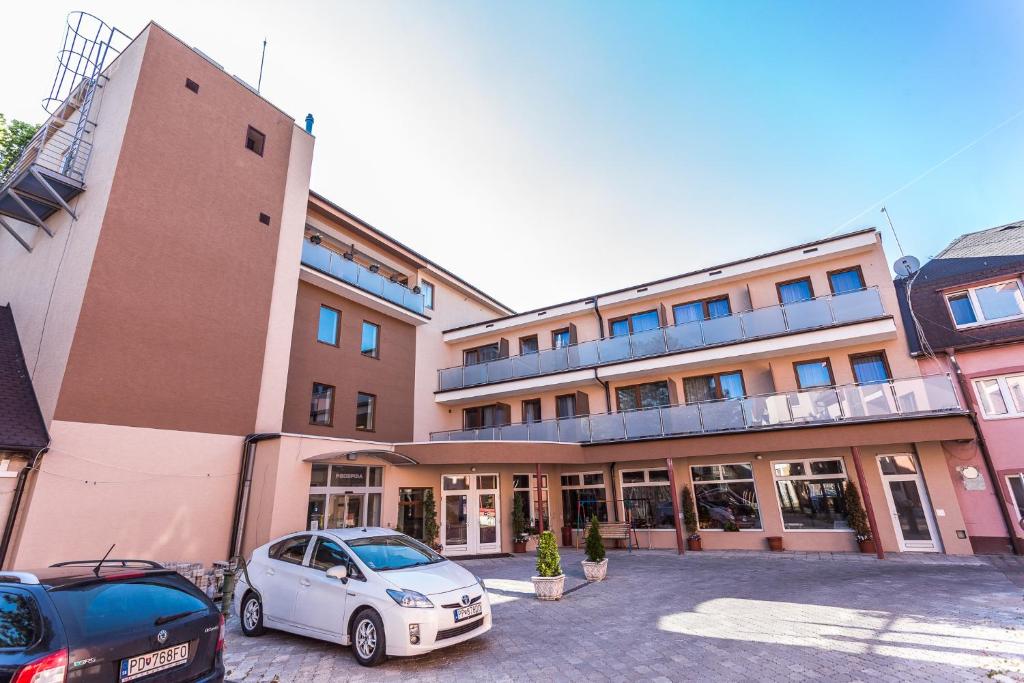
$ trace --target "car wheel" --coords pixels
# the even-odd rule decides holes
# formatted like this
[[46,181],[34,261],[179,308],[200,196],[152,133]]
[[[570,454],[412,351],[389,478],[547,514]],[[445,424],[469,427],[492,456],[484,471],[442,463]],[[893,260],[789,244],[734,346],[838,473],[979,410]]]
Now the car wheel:
[[370,667],[376,666],[384,662],[386,658],[386,647],[384,627],[381,618],[377,612],[371,609],[365,609],[358,613],[352,624],[352,652],[355,659],[360,665]]
[[254,592],[249,592],[245,597],[242,603],[240,617],[242,633],[248,637],[254,637],[263,635],[265,631],[263,620],[262,602]]

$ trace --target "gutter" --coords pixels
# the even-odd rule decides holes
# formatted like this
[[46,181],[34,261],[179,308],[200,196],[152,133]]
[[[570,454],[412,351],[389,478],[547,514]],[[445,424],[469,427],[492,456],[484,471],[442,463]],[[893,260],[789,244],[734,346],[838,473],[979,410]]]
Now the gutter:
[[241,554],[241,547],[250,497],[250,493],[254,463],[255,445],[261,441],[280,438],[281,433],[252,433],[245,437],[242,446],[240,474],[236,494],[228,553],[227,557],[229,560]]
[[33,470],[37,469],[42,457],[49,449],[49,438],[47,445],[39,449],[31,456],[27,465],[19,472],[10,508],[4,528],[2,538],[0,538],[0,567],[6,567],[8,553],[22,499],[25,491],[29,475]]

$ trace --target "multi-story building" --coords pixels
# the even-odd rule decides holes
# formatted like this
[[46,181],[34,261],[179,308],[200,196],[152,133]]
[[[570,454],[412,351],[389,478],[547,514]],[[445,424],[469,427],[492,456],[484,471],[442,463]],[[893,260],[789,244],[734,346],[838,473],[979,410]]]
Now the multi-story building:
[[[962,506],[947,464],[950,452],[976,436],[948,373],[922,375],[909,347],[879,233],[867,229],[520,314],[309,189],[313,143],[311,116],[304,128],[202,54],[151,23],[113,59],[71,91],[0,189],[0,304],[9,304],[50,441],[16,492],[6,564],[23,566],[100,553],[116,541],[119,555],[210,561],[249,549],[279,534],[312,527],[384,524],[422,535],[424,499],[431,490],[437,502],[442,544],[451,556],[511,550],[514,505],[538,528],[580,526],[589,516],[631,522],[643,547],[680,547],[680,491],[691,486],[706,548],[759,548],[776,535],[791,549],[854,550],[841,491],[857,485],[869,501],[882,549],[971,553]],[[89,125],[65,141],[87,105]]]
[[960,236],[916,272],[896,281],[912,355],[919,360],[923,372],[946,372],[957,378],[964,406],[970,410],[978,430],[978,448],[973,444],[951,444],[949,461],[974,552],[1024,552],[1024,464],[1020,444],[1024,434],[1024,262],[1024,222],[1017,222]]

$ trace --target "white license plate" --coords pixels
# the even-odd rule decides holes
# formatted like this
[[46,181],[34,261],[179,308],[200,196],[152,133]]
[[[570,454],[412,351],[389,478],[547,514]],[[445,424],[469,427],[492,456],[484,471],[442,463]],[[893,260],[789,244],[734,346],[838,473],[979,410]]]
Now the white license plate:
[[454,610],[454,620],[457,622],[482,614],[482,602],[465,607],[459,608]]
[[189,655],[189,643],[184,643],[160,650],[122,660],[120,675],[120,679],[122,683],[133,680],[186,663]]

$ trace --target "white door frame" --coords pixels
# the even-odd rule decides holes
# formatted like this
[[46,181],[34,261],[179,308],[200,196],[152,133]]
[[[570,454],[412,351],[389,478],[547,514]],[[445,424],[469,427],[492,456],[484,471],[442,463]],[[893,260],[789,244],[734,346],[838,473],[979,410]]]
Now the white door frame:
[[[483,473],[446,473],[441,475],[441,508],[440,512],[441,524],[441,539],[445,555],[455,556],[497,553],[501,553],[501,525],[500,476],[496,473],[487,472]],[[447,544],[447,528],[446,499],[451,496],[466,496],[467,504],[467,544],[453,545]],[[480,543],[480,496],[493,494],[495,505],[495,541],[491,543]],[[445,476],[466,476],[469,483],[469,489],[444,490],[444,480]],[[479,478],[494,476],[497,488],[478,488]]]
[[[879,469],[885,496],[890,512],[890,517],[901,551],[910,552],[943,552],[943,546],[939,535],[934,513],[921,470],[920,460],[915,453],[885,453],[876,455],[876,465]],[[919,496],[923,507],[924,515],[931,540],[909,540],[904,539],[895,503],[889,483],[893,481],[910,481],[916,484]],[[903,455],[913,458],[916,468],[916,473],[910,474],[885,474],[881,468],[881,457]]]

